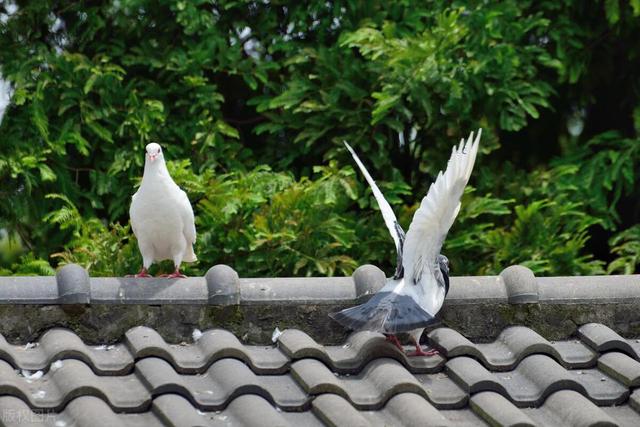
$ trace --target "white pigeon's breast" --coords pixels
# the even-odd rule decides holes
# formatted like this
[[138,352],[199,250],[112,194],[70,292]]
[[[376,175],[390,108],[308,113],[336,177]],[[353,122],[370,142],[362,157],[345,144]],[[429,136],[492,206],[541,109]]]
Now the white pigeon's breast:
[[171,256],[170,249],[171,244],[179,239],[183,239],[183,220],[179,209],[179,205],[173,197],[168,196],[166,192],[159,192],[139,191],[133,199],[130,209],[130,215],[132,226],[138,240],[144,240],[152,244],[155,249],[157,259],[168,258]]
[[443,304],[445,296],[445,291],[443,287],[438,284],[434,276],[430,270],[425,270],[419,283],[415,286],[411,281],[407,281],[406,277],[400,280],[389,280],[385,286],[381,291],[391,291],[401,295],[407,295],[414,299],[425,311],[434,316],[439,312]]

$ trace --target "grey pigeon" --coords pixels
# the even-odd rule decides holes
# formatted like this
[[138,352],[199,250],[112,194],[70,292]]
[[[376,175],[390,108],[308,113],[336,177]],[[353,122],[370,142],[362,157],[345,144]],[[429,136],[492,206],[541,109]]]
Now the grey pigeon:
[[368,182],[378,203],[386,225],[394,240],[398,255],[398,263],[394,277],[387,280],[386,284],[366,303],[329,315],[348,329],[377,331],[386,335],[387,339],[403,350],[395,334],[406,332],[410,334],[417,350],[411,355],[434,355],[437,351],[424,352],[419,343],[424,327],[431,323],[441,308],[449,288],[449,270],[448,259],[440,251],[446,236],[460,209],[460,200],[473,168],[481,135],[481,128],[474,140],[473,131],[465,143],[463,139],[458,147],[454,147],[445,172],[440,172],[415,213],[406,236],[393,211],[374,181],[352,148],[344,142]]
[[175,268],[175,272],[162,276],[171,278],[180,277],[185,277],[179,269],[182,262],[195,262],[197,258],[193,249],[196,238],[193,209],[186,194],[173,180],[168,172],[162,150],[159,144],[151,143],[146,146],[146,151],[144,172],[141,184],[138,190],[132,197],[130,209],[130,219],[132,228],[138,242],[139,249],[143,258],[143,266],[141,270],[135,277],[150,277],[148,270],[152,263],[168,259],[173,261]]

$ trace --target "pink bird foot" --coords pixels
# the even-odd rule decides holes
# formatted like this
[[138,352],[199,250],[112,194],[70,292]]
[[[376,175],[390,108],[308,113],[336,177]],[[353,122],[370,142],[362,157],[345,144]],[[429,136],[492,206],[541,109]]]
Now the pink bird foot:
[[424,351],[418,342],[414,339],[413,341],[416,348],[417,349],[413,352],[412,352],[407,355],[413,357],[420,356],[433,356],[439,354],[438,350],[434,349],[428,350],[429,351]]
[[132,275],[127,275],[124,277],[143,278],[149,278],[153,277],[153,276],[149,274],[147,270],[143,267],[140,271],[139,273]]
[[386,335],[385,333],[386,340],[394,345],[403,352],[404,352],[404,349],[398,339],[397,336],[393,335]]
[[439,354],[438,350],[434,349],[428,350],[429,351],[424,351],[421,347],[417,347],[415,351],[408,354],[408,356],[412,357],[423,356],[432,356],[437,355]]
[[169,278],[186,278],[187,276],[183,274],[178,270],[180,269],[176,269],[173,273],[169,274],[163,274],[158,277]]

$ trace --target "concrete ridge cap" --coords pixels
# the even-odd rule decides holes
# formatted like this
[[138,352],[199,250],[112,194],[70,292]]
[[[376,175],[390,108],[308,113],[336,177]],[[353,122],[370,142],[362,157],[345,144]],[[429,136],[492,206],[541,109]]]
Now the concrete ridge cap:
[[[222,264],[211,267],[204,277],[191,277],[184,279],[140,279],[124,277],[90,277],[85,269],[75,264],[68,264],[58,270],[55,276],[0,276],[0,304],[170,304],[221,305],[286,303],[293,304],[316,303],[361,303],[383,286],[387,280],[383,271],[372,265],[364,265],[355,270],[351,277],[309,277],[241,278],[233,268]],[[583,302],[604,303],[640,299],[640,275],[536,277],[529,268],[519,265],[506,267],[498,276],[464,276],[452,277],[447,304],[470,304],[486,302],[517,304],[538,303],[574,303]]]

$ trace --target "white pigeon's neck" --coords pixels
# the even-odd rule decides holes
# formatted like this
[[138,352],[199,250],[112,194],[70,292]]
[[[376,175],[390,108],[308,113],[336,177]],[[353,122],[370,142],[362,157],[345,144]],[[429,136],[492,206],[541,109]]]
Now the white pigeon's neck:
[[145,164],[143,176],[142,180],[155,181],[159,179],[162,181],[166,180],[173,181],[170,176],[167,168],[164,159],[160,158],[152,162],[148,160],[145,160]]

